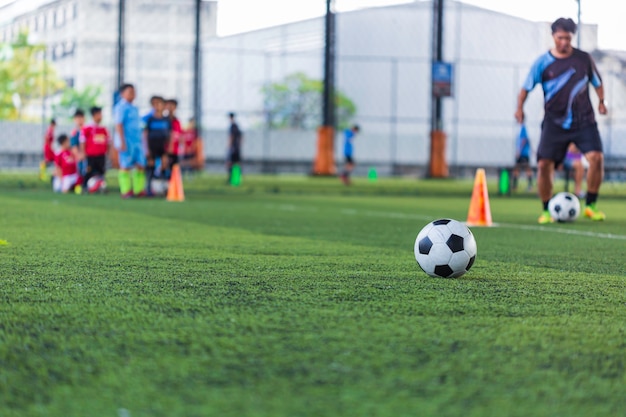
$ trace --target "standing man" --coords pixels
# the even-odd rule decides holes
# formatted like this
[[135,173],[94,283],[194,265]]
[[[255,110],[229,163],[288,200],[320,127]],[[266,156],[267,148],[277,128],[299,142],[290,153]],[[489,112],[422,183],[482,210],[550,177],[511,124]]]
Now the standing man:
[[[114,115],[115,131],[114,144],[119,153],[119,185],[122,198],[138,197],[145,196],[145,170],[146,160],[142,140],[141,121],[138,109],[133,103],[136,94],[133,84],[123,84],[119,90],[121,98],[114,108]],[[131,169],[133,171],[131,181]]]
[[600,221],[605,219],[605,214],[595,207],[603,177],[603,148],[589,94],[588,83],[594,87],[599,99],[598,112],[603,115],[607,113],[602,80],[590,55],[572,46],[571,42],[577,28],[572,19],[559,18],[551,25],[554,47],[539,57],[532,66],[529,74],[518,96],[515,117],[520,124],[524,122],[523,106],[529,92],[540,82],[544,90],[545,111],[540,142],[537,150],[538,190],[543,206],[543,211],[538,221],[541,225],[553,221],[548,210],[548,203],[552,195],[554,168],[564,160],[570,141],[574,143],[584,154],[589,163],[586,204],[584,215],[592,220]]
[[341,178],[345,185],[349,185],[351,181],[350,180],[350,176],[354,168],[353,149],[353,141],[356,135],[360,132],[360,127],[355,124],[350,129],[346,129],[344,133],[344,152],[345,164],[343,173],[341,174]]
[[241,147],[243,139],[243,134],[235,120],[235,113],[230,112],[228,115],[230,123],[227,153],[227,161],[226,166],[228,173],[228,184],[231,184],[233,177],[233,167],[240,165],[241,159]]

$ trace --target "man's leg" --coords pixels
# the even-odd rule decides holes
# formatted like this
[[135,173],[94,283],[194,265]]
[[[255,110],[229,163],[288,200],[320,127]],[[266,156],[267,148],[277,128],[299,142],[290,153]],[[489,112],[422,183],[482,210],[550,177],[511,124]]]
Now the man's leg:
[[572,163],[574,174],[574,194],[579,197],[582,193],[582,184],[584,177],[584,168],[581,160],[579,159]]
[[604,161],[603,152],[593,151],[592,152],[588,152],[585,156],[589,164],[588,172],[587,177],[587,188],[588,192],[598,194],[603,178],[604,170],[603,165]]
[[585,156],[589,164],[587,176],[587,190],[585,216],[594,220],[604,220],[606,216],[601,212],[596,209],[596,203],[598,196],[600,187],[603,180],[604,170],[603,164],[604,160],[603,153],[599,151],[586,152]]
[[538,170],[537,183],[538,193],[543,205],[543,212],[539,219],[539,223],[548,223],[552,221],[551,217],[548,210],[548,204],[552,196],[554,169],[554,161],[546,159],[540,159],[537,166]]

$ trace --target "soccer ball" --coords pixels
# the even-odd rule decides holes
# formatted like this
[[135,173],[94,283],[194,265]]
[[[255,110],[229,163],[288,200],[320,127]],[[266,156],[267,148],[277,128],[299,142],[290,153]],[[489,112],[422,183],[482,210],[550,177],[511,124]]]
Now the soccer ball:
[[90,178],[87,182],[87,189],[89,193],[104,192],[106,189],[106,183],[104,179],[100,176],[95,176]]
[[153,194],[159,196],[165,195],[167,192],[168,188],[168,184],[166,180],[157,178],[155,178],[151,180],[151,189]]
[[549,202],[548,207],[551,217],[560,222],[572,222],[580,215],[580,203],[577,196],[568,192],[560,192],[555,195],[552,198]]
[[417,236],[414,247],[414,252],[417,262],[423,271],[433,277],[455,278],[463,275],[471,268],[475,260],[477,252],[476,242],[470,229],[461,222],[451,219],[438,219],[424,226]]

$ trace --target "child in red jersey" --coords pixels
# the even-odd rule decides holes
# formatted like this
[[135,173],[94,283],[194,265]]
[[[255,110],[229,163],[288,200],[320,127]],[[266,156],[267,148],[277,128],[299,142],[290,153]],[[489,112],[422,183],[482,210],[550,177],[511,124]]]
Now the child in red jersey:
[[106,170],[106,155],[109,150],[110,140],[110,136],[107,128],[101,125],[102,119],[102,109],[99,107],[92,107],[90,110],[93,122],[83,127],[79,138],[81,154],[86,156],[87,165],[86,169],[86,173],[83,180],[83,188],[85,189],[90,178],[97,176],[104,177]]
[[176,99],[169,99],[165,101],[166,112],[171,121],[172,130],[170,144],[168,151],[169,155],[169,167],[171,168],[175,164],[179,163],[182,155],[181,138],[183,131],[181,124],[176,115],[177,105],[178,103]]
[[194,118],[190,118],[187,128],[181,133],[182,149],[182,154],[181,169],[184,171],[189,171],[197,169],[195,161],[197,157],[196,155],[197,151],[198,134]]
[[55,158],[55,163],[56,167],[55,172],[55,177],[53,183],[53,191],[58,192],[67,193],[76,189],[77,192],[80,191],[80,177],[78,173],[77,161],[74,154],[71,149],[69,137],[65,134],[58,135],[57,141],[61,148]]
[[55,154],[53,148],[54,136],[54,132],[56,125],[55,119],[51,119],[50,123],[47,129],[44,137],[44,141],[43,154],[44,158],[40,164],[40,179],[44,181],[49,181],[49,176],[47,173],[47,167],[55,162]]

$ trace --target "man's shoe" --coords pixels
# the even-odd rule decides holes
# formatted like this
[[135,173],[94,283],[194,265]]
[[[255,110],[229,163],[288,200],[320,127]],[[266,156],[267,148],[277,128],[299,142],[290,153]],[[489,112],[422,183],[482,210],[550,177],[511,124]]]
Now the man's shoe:
[[595,204],[592,204],[587,206],[584,211],[584,216],[594,221],[601,221],[605,220],[606,216],[604,213],[596,209]]
[[121,194],[121,198],[124,199],[130,199],[134,197],[134,195],[132,191],[129,192],[124,194]]
[[538,223],[541,224],[545,224],[552,223],[555,221],[554,220],[550,214],[550,212],[546,210],[545,212],[544,210],[538,219]]

